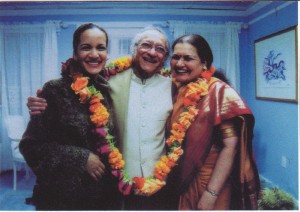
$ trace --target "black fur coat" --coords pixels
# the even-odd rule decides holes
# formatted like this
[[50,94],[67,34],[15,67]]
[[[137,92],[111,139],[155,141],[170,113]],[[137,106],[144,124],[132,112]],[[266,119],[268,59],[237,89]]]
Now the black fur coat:
[[[79,96],[74,93],[70,86],[72,82],[72,78],[66,74],[61,79],[48,81],[43,88],[42,97],[47,100],[48,105],[43,115],[31,117],[31,119],[20,143],[20,149],[27,162],[37,177],[37,183],[34,189],[33,198],[38,210],[110,210],[119,209],[118,206],[119,195],[116,188],[117,184],[108,171],[104,178],[97,183],[90,177],[86,171],[86,164],[90,152],[96,152],[96,135],[92,132],[93,126],[89,118],[88,103],[82,105],[79,101]],[[110,108],[110,100],[108,94],[108,87],[107,82],[99,75],[92,80],[94,85],[104,95],[106,107]],[[108,170],[107,161],[105,161],[105,157],[101,157],[105,164]]]

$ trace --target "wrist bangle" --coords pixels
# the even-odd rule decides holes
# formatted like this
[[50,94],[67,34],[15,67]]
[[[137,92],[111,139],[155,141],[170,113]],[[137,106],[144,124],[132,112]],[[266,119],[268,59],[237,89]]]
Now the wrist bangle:
[[219,196],[219,193],[209,190],[207,186],[206,189],[206,191],[211,194],[211,195],[216,197]]

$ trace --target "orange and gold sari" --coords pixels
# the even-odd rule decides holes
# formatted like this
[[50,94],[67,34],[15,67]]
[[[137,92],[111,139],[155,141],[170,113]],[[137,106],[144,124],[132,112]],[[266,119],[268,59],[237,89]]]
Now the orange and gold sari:
[[[215,209],[257,209],[257,202],[260,186],[257,169],[252,152],[252,143],[254,122],[254,118],[250,109],[236,91],[228,85],[216,78],[212,78],[209,83],[209,88],[208,95],[204,96],[198,105],[199,113],[187,132],[184,143],[184,153],[178,167],[178,184],[180,192],[179,210],[196,210],[198,202],[207,185],[213,171],[221,147],[222,141],[219,132],[220,125],[226,121],[231,120],[238,120],[240,132],[238,150],[231,175],[225,184],[215,204]],[[183,108],[183,98],[185,94],[186,87],[182,86],[177,91],[174,100],[175,102],[173,112],[170,120],[169,125],[176,121]]]

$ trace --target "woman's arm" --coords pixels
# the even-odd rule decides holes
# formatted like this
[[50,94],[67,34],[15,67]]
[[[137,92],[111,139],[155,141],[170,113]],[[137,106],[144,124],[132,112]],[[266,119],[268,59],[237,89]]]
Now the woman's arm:
[[233,165],[236,152],[237,146],[239,139],[231,123],[227,123],[224,128],[221,129],[223,137],[223,144],[224,146],[221,151],[218,158],[210,180],[207,185],[207,189],[202,195],[198,204],[198,208],[202,210],[209,210],[213,209],[216,201],[220,192],[222,191],[223,187],[231,173]]
[[101,161],[99,157],[91,152],[87,149],[75,146],[70,145],[66,145],[60,144],[54,141],[53,142],[48,140],[43,127],[36,125],[35,121],[31,120],[26,130],[20,143],[20,150],[24,156],[28,164],[32,169],[36,175],[43,178],[47,178],[49,176],[57,174],[58,172],[76,175],[86,172],[95,180],[98,181],[104,175],[105,169],[104,165]]
[[[53,134],[57,131],[51,131],[50,129],[56,125],[55,117],[58,110],[55,103],[51,103],[47,109],[47,113],[37,116],[31,118],[20,144],[20,149],[26,160],[37,176],[39,176],[43,178],[49,176],[53,176],[58,173],[63,174],[63,173],[73,175],[81,174],[85,172],[89,173],[95,180],[101,177],[104,172],[104,166],[99,157],[90,152],[87,148],[85,148],[69,144],[64,144],[54,139],[57,135]],[[44,96],[48,100],[52,100],[49,102],[55,102],[55,100],[59,94],[57,91],[57,86],[48,83],[43,87]],[[75,139],[74,135],[69,135],[70,139]]]

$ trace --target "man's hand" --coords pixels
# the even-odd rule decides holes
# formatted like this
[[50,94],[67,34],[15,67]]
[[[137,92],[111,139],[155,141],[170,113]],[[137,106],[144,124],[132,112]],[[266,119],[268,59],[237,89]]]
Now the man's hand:
[[103,164],[98,156],[92,153],[90,153],[88,158],[87,165],[86,164],[87,171],[92,178],[96,181],[97,181],[102,178],[105,172],[105,168],[104,164]]
[[[37,97],[31,96],[29,97],[28,98],[27,107],[28,107],[30,115],[36,115],[40,114],[46,109],[47,103],[45,99]],[[38,89],[37,92],[37,96],[41,94],[42,90],[40,89]]]

